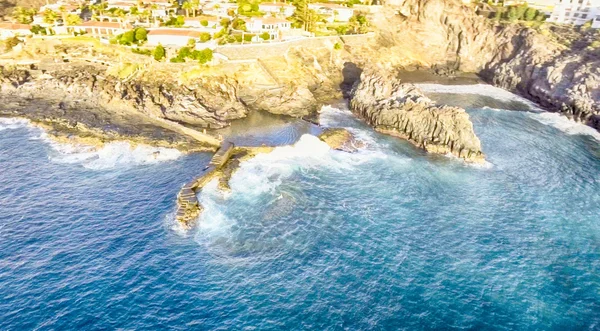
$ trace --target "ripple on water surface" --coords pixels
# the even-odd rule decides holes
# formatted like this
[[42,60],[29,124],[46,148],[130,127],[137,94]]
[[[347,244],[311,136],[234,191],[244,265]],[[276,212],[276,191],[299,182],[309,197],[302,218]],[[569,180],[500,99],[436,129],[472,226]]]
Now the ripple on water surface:
[[600,214],[600,151],[596,139],[579,131],[543,123],[531,113],[484,109],[478,100],[467,100],[468,109],[491,167],[477,168],[448,157],[427,155],[405,142],[373,132],[345,111],[325,108],[326,125],[348,127],[368,142],[367,148],[354,155],[329,150],[326,145],[296,129],[291,129],[299,142],[293,147],[282,147],[244,163],[231,180],[232,192],[223,196],[212,182],[199,196],[206,208],[198,228],[183,235],[172,230],[168,215],[173,214],[175,196],[181,185],[198,174],[211,156],[204,154],[180,156],[174,161],[121,165],[102,170],[85,168],[85,163],[62,163],[53,158],[54,149],[29,138],[38,134],[23,126],[0,123],[0,285],[0,329],[144,329],[160,327],[186,329],[437,329],[459,328],[482,329],[595,329],[600,327],[600,226],[597,219]]

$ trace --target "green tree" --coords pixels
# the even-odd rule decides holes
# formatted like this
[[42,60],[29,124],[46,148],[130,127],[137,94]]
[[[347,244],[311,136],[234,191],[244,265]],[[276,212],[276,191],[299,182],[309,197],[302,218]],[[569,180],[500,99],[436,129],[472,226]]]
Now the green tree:
[[185,16],[187,17],[191,16],[189,15],[190,11],[194,9],[193,4],[189,1],[187,1],[183,3],[182,8],[183,9],[185,10]]
[[165,56],[166,52],[164,47],[163,46],[159,44],[154,50],[153,52],[153,56],[156,61],[158,61],[162,60]]
[[316,24],[320,19],[320,16],[313,10],[308,8],[308,4],[310,3],[310,0],[298,0],[293,4],[297,7],[293,17],[296,21],[300,23],[305,31],[314,31]]
[[67,26],[75,26],[81,24],[82,22],[81,18],[78,15],[74,14],[68,14],[66,18],[66,22],[65,22]]
[[232,21],[231,25],[233,29],[238,30],[247,31],[246,27],[246,23],[243,19],[237,18],[236,18]]
[[224,18],[220,20],[220,25],[224,27],[225,28],[229,27],[229,25],[231,22],[228,18]]
[[119,39],[119,43],[123,45],[130,45],[134,43],[135,39],[135,35],[133,30],[129,30],[122,34],[118,39]]
[[198,56],[197,54],[197,59],[200,64],[204,64],[212,60],[213,58],[213,51],[210,49],[206,48],[206,49],[199,51]]
[[58,19],[59,15],[55,12],[51,10],[45,10],[43,13],[43,19],[44,23],[50,24],[54,24],[57,19]]
[[12,17],[13,19],[22,24],[29,24],[33,22],[33,16],[34,16],[36,12],[34,9],[30,9],[22,7],[17,7],[13,10]]
[[148,31],[144,28],[140,27],[140,28],[135,29],[135,40],[138,42],[143,42],[147,41],[147,37]]
[[266,41],[266,40],[270,40],[271,38],[270,34],[268,32],[264,32],[260,34],[259,37]]
[[202,20],[201,19],[200,24],[205,27],[208,26],[208,21],[206,20]]

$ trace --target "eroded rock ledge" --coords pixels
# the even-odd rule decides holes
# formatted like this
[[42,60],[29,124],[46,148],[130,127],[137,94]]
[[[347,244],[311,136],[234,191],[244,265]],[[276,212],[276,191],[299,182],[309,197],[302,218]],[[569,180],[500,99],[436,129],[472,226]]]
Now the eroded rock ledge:
[[465,110],[457,107],[439,106],[423,95],[421,91],[411,84],[402,83],[395,76],[376,70],[365,70],[353,87],[350,93],[350,108],[352,112],[363,119],[371,126],[378,131],[405,139],[431,153],[446,154],[451,154],[470,162],[480,163],[484,161],[484,155],[481,150],[481,144],[474,132],[472,123]]

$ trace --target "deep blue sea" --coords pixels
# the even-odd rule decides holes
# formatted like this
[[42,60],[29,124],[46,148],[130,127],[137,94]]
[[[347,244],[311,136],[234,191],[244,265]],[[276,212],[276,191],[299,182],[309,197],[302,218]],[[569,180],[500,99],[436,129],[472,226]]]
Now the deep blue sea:
[[[486,166],[472,166],[450,157],[428,155],[401,140],[373,132],[340,106],[324,108],[322,118],[324,125],[349,127],[367,146],[354,155],[332,150],[309,134],[307,124],[290,120],[271,121],[267,130],[252,132],[251,143],[298,140],[294,147],[282,147],[244,163],[231,180],[232,192],[223,195],[212,183],[198,196],[206,208],[197,228],[184,232],[173,221],[176,194],[183,184],[198,175],[211,156],[207,154],[180,155],[177,151],[161,150],[157,160],[153,148],[130,149],[126,144],[112,144],[99,151],[48,143],[41,132],[22,121],[0,119],[0,330],[135,330],[164,329],[187,330],[396,330],[401,329],[600,330],[600,143],[594,131],[553,114],[522,112],[530,107],[517,98],[488,88],[427,86],[426,90],[437,100],[467,107],[488,159]],[[229,133],[243,144],[243,132]]]

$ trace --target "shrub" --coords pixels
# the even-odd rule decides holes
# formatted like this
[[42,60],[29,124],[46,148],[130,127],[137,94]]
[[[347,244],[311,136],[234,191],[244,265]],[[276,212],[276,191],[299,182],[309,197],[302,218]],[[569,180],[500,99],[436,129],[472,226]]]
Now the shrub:
[[230,23],[230,20],[228,18],[224,18],[220,20],[220,25],[224,27],[228,27]]
[[251,42],[253,38],[256,35],[250,34],[245,34],[243,38],[244,38],[244,41],[249,42]]
[[236,42],[242,42],[243,38],[242,35],[235,35],[234,37]]
[[191,49],[188,47],[183,47],[179,50],[178,54],[178,58],[179,57],[183,59],[184,59],[192,54]]
[[180,57],[181,56],[176,56],[178,57],[171,58],[170,61],[172,63],[181,63],[185,62],[185,59]]
[[119,44],[124,45],[131,45],[135,40],[135,35],[133,30],[129,30],[131,31],[128,31],[119,36],[118,35]]
[[198,60],[200,64],[204,64],[212,60],[213,58],[213,51],[210,49],[206,48],[206,49],[199,51],[197,60]]
[[146,49],[132,48],[132,52],[138,54],[149,56],[153,55],[152,54],[152,51],[148,49]]
[[335,50],[339,50],[342,49],[342,45],[338,42],[336,42],[333,47]]
[[156,61],[158,61],[162,60],[165,56],[165,50],[163,46],[159,44],[154,50],[153,52],[153,56]]
[[525,11],[524,15],[524,19],[528,21],[530,21],[534,20],[537,14],[537,10],[533,8],[527,8]]
[[270,34],[268,32],[264,32],[260,34],[260,38],[261,38],[266,41],[266,40],[270,40],[271,38]]
[[4,47],[6,52],[10,51],[21,42],[20,39],[15,36],[14,36],[10,38],[9,38],[4,41]]
[[202,33],[201,33],[199,38],[201,42],[206,42],[210,40],[211,38],[211,37],[210,33],[204,32]]
[[206,20],[202,20],[201,19],[200,24],[205,27],[208,26],[208,21]]

